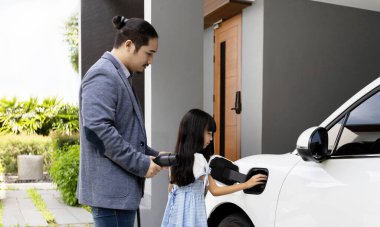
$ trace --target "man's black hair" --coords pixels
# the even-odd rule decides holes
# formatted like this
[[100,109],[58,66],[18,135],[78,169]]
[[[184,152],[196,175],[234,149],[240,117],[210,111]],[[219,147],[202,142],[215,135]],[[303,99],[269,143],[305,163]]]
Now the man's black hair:
[[117,30],[113,47],[116,48],[120,47],[125,41],[130,40],[132,41],[136,48],[136,53],[140,48],[141,46],[148,45],[149,40],[153,38],[158,38],[158,34],[152,25],[148,22],[140,18],[132,18],[128,19],[122,16],[115,16],[112,21],[114,26]]

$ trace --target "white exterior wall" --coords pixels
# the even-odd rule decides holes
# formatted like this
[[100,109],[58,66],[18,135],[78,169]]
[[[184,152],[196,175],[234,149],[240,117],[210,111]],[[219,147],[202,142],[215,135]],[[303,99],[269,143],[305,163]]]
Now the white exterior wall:
[[262,153],[262,129],[263,83],[263,53],[264,7],[264,0],[256,0],[252,5],[243,10],[242,19],[242,105],[241,128],[241,156],[244,157],[249,155]]
[[[159,43],[158,52],[151,67],[151,76],[146,71],[145,102],[145,114],[148,118],[145,125],[150,132],[151,147],[158,150],[173,151],[174,149],[180,120],[185,113],[192,108],[203,108],[203,1],[199,0],[186,1],[170,0],[145,0],[145,7],[151,7],[150,14],[148,16],[149,10],[145,10],[146,18],[150,17],[150,21],[157,31],[159,36]],[[168,171],[164,170],[151,180],[151,209],[142,209],[141,218],[142,221],[141,226],[159,226],[161,222],[167,199]],[[151,77],[149,82],[147,77]]]

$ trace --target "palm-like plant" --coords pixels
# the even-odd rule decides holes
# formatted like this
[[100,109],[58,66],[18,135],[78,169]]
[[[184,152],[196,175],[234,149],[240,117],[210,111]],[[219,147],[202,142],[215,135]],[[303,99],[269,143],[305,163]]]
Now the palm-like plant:
[[[0,127],[1,125],[0,131],[6,131],[13,132],[14,130],[14,119],[11,119],[13,118],[9,116],[9,112],[16,109],[17,101],[16,97],[10,100],[3,98],[0,101]],[[15,130],[17,130],[16,127]]]
[[26,102],[18,102],[16,98],[14,98],[11,100],[7,100],[4,98],[0,100],[1,102],[0,106],[1,106],[0,120],[2,126],[0,130],[1,132],[12,133],[16,134],[23,133],[29,134],[33,129],[38,127],[38,119],[33,114],[31,110],[35,107],[37,100],[33,98]]
[[39,128],[35,130],[36,133],[42,135],[48,135],[53,126],[54,123],[57,119],[57,115],[60,109],[61,103],[62,102],[55,97],[51,97],[53,98],[48,98],[44,99],[40,105],[36,109],[36,115],[41,116],[42,120],[43,120],[42,123]]
[[53,129],[58,132],[62,134],[71,135],[71,134],[79,131],[79,115],[78,117],[79,107],[66,104],[61,106],[60,110],[59,110],[53,125]]
[[40,104],[37,98],[30,98],[29,101],[19,101],[15,98],[8,100],[4,98],[0,100],[0,132],[4,133],[23,134],[31,134],[48,135],[51,131],[55,130],[61,133],[69,135],[79,131],[78,107],[60,103],[62,102],[55,97],[51,98],[46,98]]

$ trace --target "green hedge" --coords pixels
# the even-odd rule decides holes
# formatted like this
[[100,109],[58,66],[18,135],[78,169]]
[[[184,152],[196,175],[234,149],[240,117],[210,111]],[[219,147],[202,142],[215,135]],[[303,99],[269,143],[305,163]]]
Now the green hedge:
[[0,162],[4,167],[6,173],[17,173],[17,156],[20,155],[32,154],[33,155],[43,155],[44,161],[44,171],[48,171],[50,167],[52,159],[52,145],[52,140],[50,137],[35,135],[4,135],[0,137]]
[[57,187],[61,194],[64,202],[69,205],[73,206],[78,204],[76,196],[76,190],[78,178],[79,168],[79,162],[80,152],[79,145],[72,145],[70,146],[65,146],[61,149],[54,151],[54,161],[51,167],[50,171],[50,175],[53,180],[57,185]]
[[54,152],[54,155],[58,155],[61,153],[59,152],[64,152],[68,150],[66,148],[73,145],[79,145],[79,133],[71,134],[71,135],[56,133],[51,133],[50,136],[52,139],[52,148]]
[[56,134],[51,134],[52,140],[53,140],[52,147],[53,147],[52,160],[53,163],[49,172],[52,179],[57,185],[57,187],[60,192],[64,202],[69,205],[78,205],[78,202],[76,198],[76,189],[79,170],[79,133],[70,135]]

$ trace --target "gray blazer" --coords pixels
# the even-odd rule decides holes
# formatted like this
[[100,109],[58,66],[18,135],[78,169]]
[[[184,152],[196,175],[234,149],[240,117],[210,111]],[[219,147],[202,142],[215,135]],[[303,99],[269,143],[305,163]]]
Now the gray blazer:
[[86,204],[91,206],[116,209],[136,210],[139,206],[142,195],[145,175],[150,165],[150,160],[148,156],[157,156],[158,152],[148,147],[144,123],[139,102],[136,98],[127,78],[118,61],[107,51],[88,71],[83,79],[81,84],[79,101],[80,111],[80,167],[77,190],[77,196],[81,204]]

